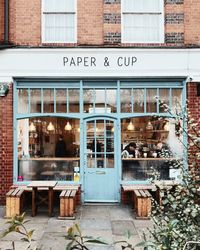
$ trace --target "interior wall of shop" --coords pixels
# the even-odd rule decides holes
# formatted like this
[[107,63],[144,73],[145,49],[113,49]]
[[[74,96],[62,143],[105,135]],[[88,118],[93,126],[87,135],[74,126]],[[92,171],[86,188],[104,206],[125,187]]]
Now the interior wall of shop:
[[[196,46],[200,45],[200,31],[199,27],[200,19],[200,0],[174,0],[165,0],[165,44],[121,44],[121,0],[105,0],[101,1],[95,0],[77,0],[77,16],[78,20],[77,25],[77,44],[48,44],[50,46],[67,46],[72,47],[88,45],[103,46],[123,46],[127,47],[132,46],[140,47],[163,46],[177,47],[192,46]],[[30,46],[36,46],[47,45],[47,44],[42,44],[41,37],[41,0],[33,0],[29,1],[19,0],[10,0],[10,42],[15,45]],[[0,14],[0,38],[1,40],[2,30],[3,15]],[[0,1],[0,13],[3,7],[3,1]]]

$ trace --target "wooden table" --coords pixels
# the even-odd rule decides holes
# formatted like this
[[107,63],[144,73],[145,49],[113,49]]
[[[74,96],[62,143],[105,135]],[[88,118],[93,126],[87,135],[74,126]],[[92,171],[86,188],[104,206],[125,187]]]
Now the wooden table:
[[38,189],[42,189],[43,188],[48,190],[48,214],[50,217],[53,216],[53,188],[56,186],[57,182],[58,181],[32,181],[31,183],[26,186],[33,188],[32,189],[32,216],[34,217],[36,215],[37,211],[37,195]]

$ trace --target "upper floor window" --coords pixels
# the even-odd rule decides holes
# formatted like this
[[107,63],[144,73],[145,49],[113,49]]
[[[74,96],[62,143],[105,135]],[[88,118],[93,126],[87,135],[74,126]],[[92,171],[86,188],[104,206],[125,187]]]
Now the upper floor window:
[[43,42],[56,43],[75,43],[76,41],[76,0],[43,0],[43,8],[42,12],[43,18],[43,26],[42,37]]
[[122,0],[122,42],[127,43],[160,43],[164,42],[164,0]]

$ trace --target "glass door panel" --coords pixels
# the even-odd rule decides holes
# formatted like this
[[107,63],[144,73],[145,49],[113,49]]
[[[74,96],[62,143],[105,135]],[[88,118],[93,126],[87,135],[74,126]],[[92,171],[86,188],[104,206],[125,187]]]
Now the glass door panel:
[[[85,188],[85,201],[97,202],[106,201],[112,202],[117,201],[118,197],[117,188],[117,167],[114,165],[116,164],[115,141],[114,130],[116,126],[116,122],[111,120],[105,119],[95,119],[97,120],[89,121],[85,122],[86,132],[85,151],[85,175],[84,182]],[[109,190],[107,186],[109,182]]]

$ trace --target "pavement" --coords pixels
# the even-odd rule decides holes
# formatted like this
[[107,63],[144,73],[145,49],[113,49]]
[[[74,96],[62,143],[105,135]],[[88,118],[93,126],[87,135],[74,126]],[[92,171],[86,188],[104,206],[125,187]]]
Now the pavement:
[[[153,223],[149,220],[136,220],[134,212],[131,208],[132,207],[119,204],[111,205],[100,205],[92,204],[88,205],[82,205],[77,208],[76,216],[75,220],[58,220],[58,210],[54,217],[49,218],[47,215],[47,210],[39,211],[35,217],[30,217],[30,211],[27,210],[26,219],[30,220],[26,225],[29,230],[34,229],[33,238],[34,240],[30,250],[65,250],[68,242],[65,238],[67,229],[76,223],[80,226],[82,234],[88,236],[99,237],[108,244],[107,246],[103,245],[88,245],[88,249],[95,250],[100,250],[107,249],[111,250],[115,249],[118,250],[122,249],[120,244],[116,244],[113,242],[124,240],[128,241],[133,246],[142,241],[142,237],[143,231],[148,233],[147,227],[151,228]],[[20,240],[22,237],[16,233],[11,233],[0,240],[0,250],[11,250],[13,240],[15,245],[15,250],[27,250],[27,243]],[[6,223],[7,220],[2,217],[5,212],[0,209],[0,235],[8,226]],[[127,231],[131,232],[131,237],[128,239],[126,235]],[[142,250],[143,248],[137,246],[136,250]]]

